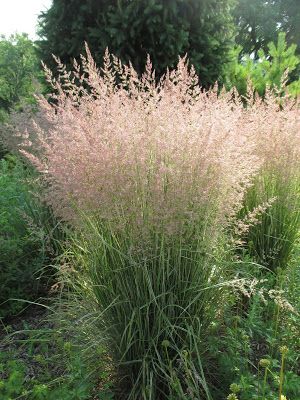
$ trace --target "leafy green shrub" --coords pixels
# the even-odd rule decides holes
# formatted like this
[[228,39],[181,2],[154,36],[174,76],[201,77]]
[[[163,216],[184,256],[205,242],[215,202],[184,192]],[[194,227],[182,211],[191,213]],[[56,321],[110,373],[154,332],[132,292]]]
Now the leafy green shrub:
[[12,108],[18,108],[24,103],[31,104],[35,102],[34,95],[40,86],[38,80],[41,74],[40,72],[39,63],[36,53],[36,49],[33,43],[26,34],[20,35],[16,34],[7,38],[0,36],[0,123],[4,118],[1,117],[1,112],[3,116]]
[[36,178],[24,164],[14,157],[9,156],[0,161],[0,288],[0,317],[11,315],[20,310],[23,306],[21,302],[8,300],[13,298],[20,299],[20,298],[33,299],[37,294],[42,285],[38,278],[42,274],[41,270],[47,263],[57,250],[54,239],[57,224],[48,209],[38,197],[38,192],[42,188],[35,183]]
[[32,106],[36,103],[34,96],[37,92],[43,91],[42,76],[40,65],[36,52],[36,47],[26,34],[14,34],[7,38],[0,34],[0,159],[6,154],[8,150],[5,143],[1,143],[6,133],[5,123],[9,121],[9,115],[12,110],[18,112],[22,111],[23,107]]

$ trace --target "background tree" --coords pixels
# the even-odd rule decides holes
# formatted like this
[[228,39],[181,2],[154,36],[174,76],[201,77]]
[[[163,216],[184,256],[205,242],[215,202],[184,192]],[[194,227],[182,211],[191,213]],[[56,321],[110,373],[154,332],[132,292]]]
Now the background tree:
[[0,120],[4,118],[5,114],[12,108],[15,108],[19,106],[21,102],[29,103],[34,101],[33,94],[36,90],[38,85],[39,65],[38,59],[36,53],[35,46],[25,33],[21,35],[15,34],[6,39],[4,35],[0,37]]
[[300,54],[300,5],[299,0],[238,0],[237,5],[234,11],[235,21],[237,25],[238,33],[236,39],[237,44],[242,46],[242,50],[241,54],[252,54],[258,58],[258,50],[262,48],[266,52],[268,43],[272,41],[276,42],[278,31],[286,31],[288,44],[297,43],[297,53]]
[[237,26],[238,32],[236,39],[237,44],[242,46],[242,54],[249,54],[253,53],[255,57],[257,57],[259,49],[267,50],[267,44],[270,42],[275,40],[277,35],[277,23],[279,19],[279,5],[277,1],[255,0],[239,0],[234,11],[235,19]]
[[281,29],[286,32],[287,36],[288,43],[295,43],[297,46],[297,53],[300,54],[300,4],[299,0],[279,0],[280,5],[281,21]]
[[168,67],[174,67],[178,60],[178,56],[187,53],[191,61],[200,75],[201,84],[207,86],[215,82],[219,77],[223,64],[227,58],[228,50],[232,43],[234,28],[232,14],[234,0],[95,0],[54,0],[51,8],[40,16],[40,34],[42,39],[39,43],[42,58],[47,64],[52,65],[51,53],[60,57],[64,63],[69,63],[73,57],[78,57],[83,51],[83,42],[87,41],[92,52],[97,62],[101,62],[106,47],[125,62],[131,61],[138,72],[142,70],[148,53],[150,54],[154,67],[159,75]]

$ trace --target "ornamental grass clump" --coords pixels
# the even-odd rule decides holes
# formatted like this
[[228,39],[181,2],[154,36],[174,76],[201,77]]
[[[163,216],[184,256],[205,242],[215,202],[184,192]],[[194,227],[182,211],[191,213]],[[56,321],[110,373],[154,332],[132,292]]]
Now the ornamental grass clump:
[[177,68],[169,72],[157,83],[149,59],[144,74],[139,78],[131,66],[122,65],[119,60],[106,53],[103,68],[98,70],[87,48],[87,56],[82,58],[81,68],[75,61],[73,72],[68,72],[58,59],[59,78],[55,79],[46,68],[47,76],[54,89],[51,103],[41,96],[38,103],[44,118],[43,124],[35,124],[34,133],[19,131],[24,139],[22,150],[44,176],[47,183],[47,200],[58,216],[72,224],[78,233],[73,247],[71,261],[77,267],[76,286],[98,316],[95,321],[105,339],[119,370],[121,386],[124,391],[123,398],[155,400],[162,399],[199,398],[210,399],[210,384],[215,378],[209,366],[208,338],[213,332],[215,320],[222,318],[222,312],[228,292],[226,264],[227,239],[226,234],[235,223],[243,202],[244,196],[261,164],[245,121],[247,111],[232,93],[217,94],[218,90],[200,91],[194,68],[189,68],[185,59],[180,59]]
[[259,223],[251,225],[245,235],[246,248],[249,253],[257,262],[273,272],[280,268],[286,268],[295,247],[300,227],[300,132],[299,101],[288,97],[277,97],[269,91],[264,99],[256,98],[254,102],[248,104],[245,121],[250,133],[256,144],[256,153],[262,162],[259,172],[256,177],[246,196],[243,211],[245,215],[263,204],[270,204],[258,219]]
[[34,143],[31,147],[30,131],[23,133],[26,154],[44,175],[49,184],[48,201],[62,218],[71,221],[78,221],[80,211],[112,224],[114,228],[123,230],[125,226],[139,235],[158,230],[172,236],[192,226],[210,230],[211,238],[215,237],[212,221],[219,221],[222,227],[240,207],[244,193],[258,167],[259,159],[253,153],[254,147],[244,126],[244,110],[242,104],[230,102],[231,94],[224,94],[218,98],[216,91],[201,92],[193,68],[189,73],[185,60],[181,59],[176,70],[169,73],[157,84],[149,60],[144,75],[139,79],[132,67],[123,66],[114,58],[113,66],[107,53],[101,75],[88,52],[87,58],[82,57],[83,73],[75,62],[73,73],[67,72],[59,63],[60,79],[52,79],[48,70],[48,77],[57,94],[53,94],[51,105],[44,97],[38,100],[47,123],[36,125]]

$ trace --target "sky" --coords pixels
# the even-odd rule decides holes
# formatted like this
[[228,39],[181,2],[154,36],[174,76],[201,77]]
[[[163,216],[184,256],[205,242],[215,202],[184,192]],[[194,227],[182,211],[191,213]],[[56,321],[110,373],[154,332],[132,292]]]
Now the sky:
[[37,21],[37,17],[41,11],[44,11],[50,7],[52,0],[0,0],[0,34],[4,34],[6,36],[17,32],[22,34],[24,32],[29,34],[29,37],[33,40],[37,39],[36,29]]

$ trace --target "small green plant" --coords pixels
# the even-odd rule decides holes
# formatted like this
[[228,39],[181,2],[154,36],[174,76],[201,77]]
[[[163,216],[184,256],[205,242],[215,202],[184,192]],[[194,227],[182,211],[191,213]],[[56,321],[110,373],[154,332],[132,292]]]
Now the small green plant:
[[16,361],[12,358],[4,361],[4,354],[0,353],[0,398],[4,400],[10,400],[15,398],[23,392],[24,387],[25,373],[24,367],[21,362]]
[[283,396],[282,394],[284,378],[284,364],[287,352],[288,352],[288,350],[287,346],[282,346],[280,347],[281,359],[280,375],[279,390],[279,400],[281,400],[282,396]]
[[227,400],[238,400],[238,398],[236,394],[235,393],[231,393],[227,396]]
[[[294,351],[288,351],[286,345],[279,345],[289,338],[287,332],[292,329],[293,313],[298,315],[296,310],[287,312],[283,309],[280,314],[278,330],[274,330],[274,322],[270,316],[275,315],[272,311],[277,310],[277,305],[269,300],[267,304],[264,303],[265,299],[260,299],[258,294],[251,299],[245,314],[233,319],[230,311],[226,322],[228,326],[224,340],[224,347],[220,346],[222,353],[218,362],[222,375],[222,382],[234,381],[230,386],[231,396],[235,395],[241,400],[277,400],[285,396],[289,399],[298,399],[300,384],[298,347],[294,335],[289,343]],[[219,337],[214,344],[220,349]],[[248,345],[246,350],[242,340],[247,340]],[[220,396],[217,392],[216,397]]]

